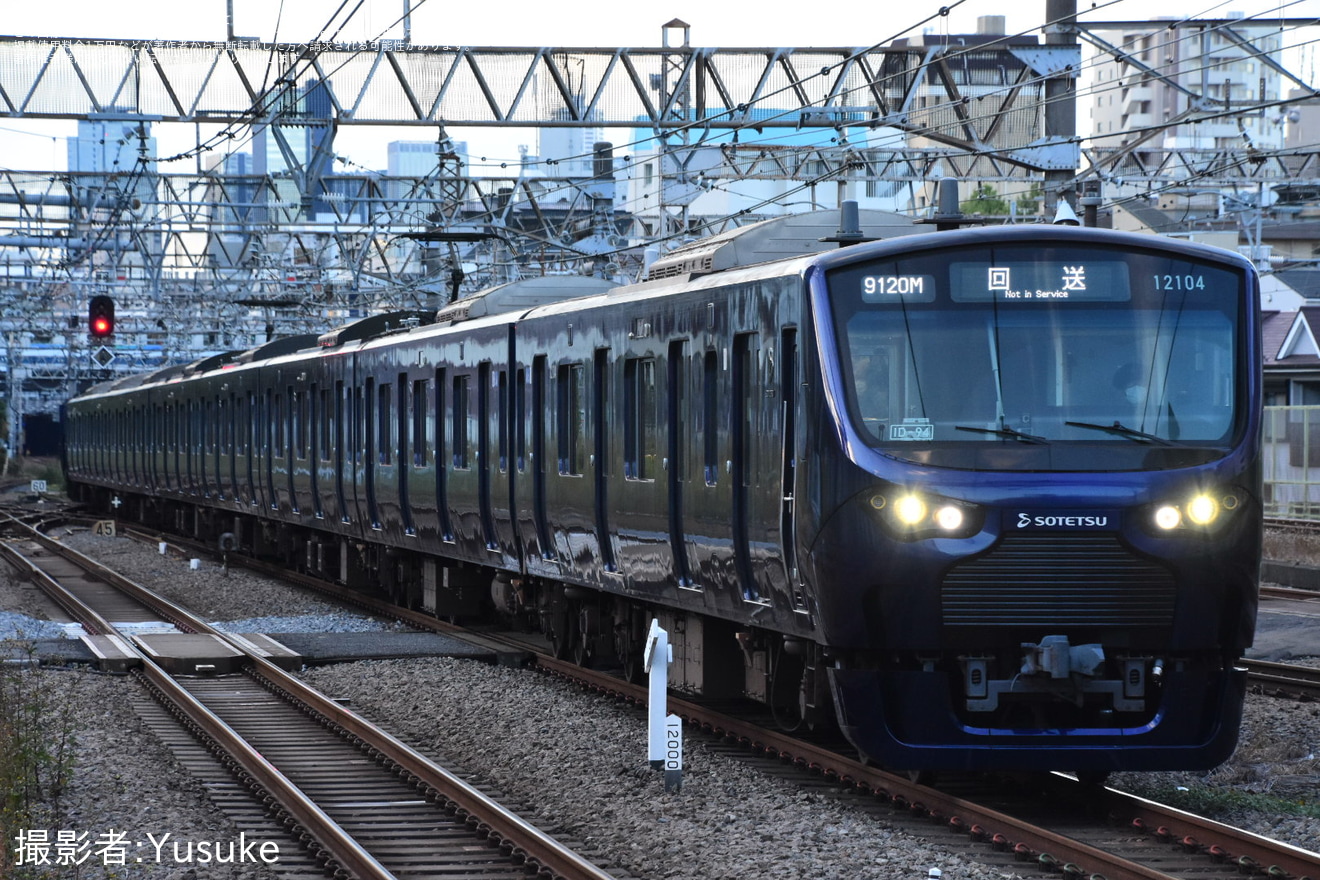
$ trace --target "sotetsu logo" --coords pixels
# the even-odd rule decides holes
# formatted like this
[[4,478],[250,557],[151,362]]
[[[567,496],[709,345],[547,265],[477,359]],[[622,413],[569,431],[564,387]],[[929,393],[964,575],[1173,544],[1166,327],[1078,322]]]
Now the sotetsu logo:
[[1017,528],[1076,528],[1085,529],[1104,528],[1109,525],[1109,515],[1047,515],[1018,512]]

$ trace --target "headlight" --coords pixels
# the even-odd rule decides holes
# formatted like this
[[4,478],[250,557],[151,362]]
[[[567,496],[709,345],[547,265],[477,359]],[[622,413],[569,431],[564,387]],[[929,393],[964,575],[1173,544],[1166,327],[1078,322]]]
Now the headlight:
[[894,514],[900,524],[910,527],[919,525],[925,519],[927,511],[925,503],[918,497],[914,495],[903,495],[894,502]]
[[1240,497],[1232,492],[1202,492],[1176,502],[1156,505],[1150,508],[1150,521],[1156,534],[1165,533],[1176,530],[1191,530],[1207,531],[1221,524],[1227,518],[1227,514],[1240,506]]
[[967,537],[980,531],[984,517],[982,511],[977,505],[924,493],[919,493],[894,487],[893,491],[876,493],[869,498],[870,507],[879,512],[881,520],[890,532],[903,539],[912,539],[936,537]]
[[1219,510],[1219,503],[1213,498],[1207,495],[1198,495],[1187,504],[1187,515],[1191,523],[1202,526],[1209,525],[1217,518]]

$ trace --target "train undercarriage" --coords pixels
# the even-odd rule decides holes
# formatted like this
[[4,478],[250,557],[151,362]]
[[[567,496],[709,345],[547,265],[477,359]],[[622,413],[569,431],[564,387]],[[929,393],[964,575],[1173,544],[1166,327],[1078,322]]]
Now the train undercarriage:
[[92,504],[134,521],[207,543],[218,551],[278,562],[293,570],[339,584],[451,622],[487,623],[518,631],[543,634],[554,656],[588,667],[613,670],[634,683],[645,680],[643,657],[647,633],[653,618],[667,631],[674,656],[669,668],[671,689],[706,699],[725,701],[746,699],[767,705],[784,728],[835,725],[824,650],[814,642],[709,616],[681,611],[576,585],[448,559],[274,520],[147,496],[128,496],[117,505],[99,489]]

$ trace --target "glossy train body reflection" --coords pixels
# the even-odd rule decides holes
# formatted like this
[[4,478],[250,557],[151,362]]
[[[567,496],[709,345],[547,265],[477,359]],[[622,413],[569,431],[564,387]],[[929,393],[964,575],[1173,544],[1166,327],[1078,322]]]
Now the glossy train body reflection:
[[838,723],[861,752],[892,768],[1150,769],[1212,767],[1236,744],[1245,677],[1234,665],[1254,633],[1260,536],[1258,283],[1250,264],[1228,252],[1147,236],[1039,225],[921,233],[886,216],[866,216],[873,241],[840,248],[819,242],[836,224],[811,215],[719,237],[676,251],[632,287],[570,277],[518,282],[425,314],[377,316],[323,336],[292,339],[90,389],[66,405],[67,469],[72,493],[99,507],[225,542],[448,616],[495,613],[544,630],[563,654],[636,673],[648,622],[658,617],[675,641],[674,685],[687,691],[768,701],[786,722]]

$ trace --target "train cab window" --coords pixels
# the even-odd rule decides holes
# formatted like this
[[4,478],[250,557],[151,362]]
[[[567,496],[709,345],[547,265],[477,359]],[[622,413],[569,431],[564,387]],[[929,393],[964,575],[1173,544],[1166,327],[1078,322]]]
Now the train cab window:
[[626,479],[653,480],[657,477],[656,458],[658,430],[656,372],[656,360],[652,358],[630,358],[625,361],[624,370],[624,473]]
[[1039,245],[1017,243],[990,249],[961,248],[955,253],[937,251],[837,271],[829,280],[841,347],[839,360],[852,421],[869,443],[897,457],[950,466],[1037,469],[1159,469],[1221,456],[1244,426],[1246,382],[1242,275],[1210,260],[1161,252],[1068,245],[1042,251]]
[[585,440],[587,419],[585,385],[585,370],[581,364],[565,364],[559,366],[557,374],[557,396],[556,407],[558,443],[558,469],[560,474],[578,476],[585,472]]

